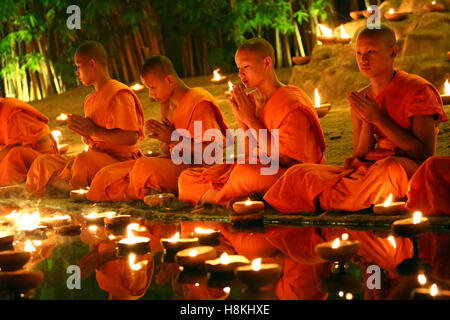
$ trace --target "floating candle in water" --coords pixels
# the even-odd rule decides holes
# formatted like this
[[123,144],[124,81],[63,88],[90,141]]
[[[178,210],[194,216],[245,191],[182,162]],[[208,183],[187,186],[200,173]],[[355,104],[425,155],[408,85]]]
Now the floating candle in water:
[[240,266],[235,269],[235,273],[238,279],[250,287],[260,287],[268,285],[275,282],[281,277],[282,272],[281,265],[272,263],[268,264],[262,264],[261,258],[255,258],[251,263],[251,265]]
[[239,255],[228,255],[225,251],[219,258],[205,261],[206,270],[213,273],[233,273],[237,267],[250,264],[249,260],[243,256]]
[[146,237],[136,236],[134,235],[133,231],[138,231],[142,232],[146,230],[146,228],[141,226],[137,223],[130,223],[127,228],[127,237],[121,240],[117,244],[117,255],[121,257],[126,256],[131,253],[140,254],[144,254],[150,252],[150,238]]
[[136,263],[136,256],[134,253],[130,253],[128,257],[129,265],[130,269],[137,271],[140,270],[148,264],[148,260],[146,259],[145,259]]
[[340,238],[337,238],[333,241],[327,242],[316,245],[315,250],[319,255],[321,257],[326,260],[331,261],[348,261],[355,254],[356,254],[359,249],[360,245],[359,241],[340,240]]
[[264,209],[264,202],[260,201],[254,201],[249,199],[245,201],[238,201],[233,203],[233,207],[234,211],[241,213],[247,213],[256,212],[260,211]]
[[160,206],[175,199],[175,195],[171,193],[162,193],[158,194],[154,194],[148,195],[144,197],[144,203],[150,207],[154,207],[160,205]]
[[423,6],[424,10],[429,11],[427,12],[443,11],[445,9],[444,5],[441,4],[436,2],[437,1],[432,1],[430,4],[426,4]]
[[208,246],[200,246],[198,247],[185,249],[180,251],[176,254],[175,261],[181,266],[190,268],[194,267],[195,268],[203,268],[205,260],[210,260],[216,258],[216,251],[214,247]]
[[419,274],[418,277],[418,281],[421,285],[425,285],[427,281],[426,276],[423,274]]
[[373,206],[373,212],[377,214],[401,214],[409,211],[406,208],[406,202],[402,201],[394,202],[392,202],[393,196],[392,192],[390,194],[386,200],[381,204],[377,204]]
[[422,213],[419,211],[415,211],[412,218],[402,219],[394,221],[392,225],[392,229],[395,234],[404,237],[413,237],[418,235],[424,232],[429,226],[429,221],[426,217],[422,217]]
[[180,238],[180,232],[176,232],[171,238],[161,238],[161,244],[164,248],[164,262],[174,262],[176,253],[180,251],[188,248],[195,247],[199,245],[199,240],[197,237],[193,238]]
[[72,190],[70,192],[70,198],[76,200],[86,200],[87,192],[88,194],[89,190],[88,188],[84,189]]
[[205,229],[198,227],[197,226],[194,230],[194,237],[198,237],[200,246],[209,245],[213,246],[221,244],[220,243],[219,237],[220,235],[220,231],[211,229]]

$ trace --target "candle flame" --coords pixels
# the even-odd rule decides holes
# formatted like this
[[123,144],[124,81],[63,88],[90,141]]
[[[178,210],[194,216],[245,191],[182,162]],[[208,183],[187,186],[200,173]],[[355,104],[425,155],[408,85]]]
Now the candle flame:
[[396,248],[396,244],[395,239],[392,235],[387,238],[390,243],[392,244],[393,248]]
[[388,12],[389,14],[393,14],[394,13],[394,9],[392,7]]
[[212,229],[204,229],[200,227],[197,227],[194,229],[195,233],[200,234],[209,234],[214,232],[214,230]]
[[320,29],[322,35],[326,37],[330,37],[329,38],[333,37],[333,30],[321,24],[318,24],[318,26]]
[[7,217],[12,217],[17,228],[21,230],[32,230],[38,227],[39,225],[40,220],[40,216],[39,211],[34,211],[31,215],[28,211],[22,214],[14,211]]
[[252,201],[249,199],[248,198],[245,202],[245,205],[248,206],[252,204]]
[[143,87],[141,84],[137,83],[135,83],[132,87],[132,88],[134,91],[138,91],[142,89]]
[[176,234],[169,239],[168,238],[168,242],[175,243],[173,242],[178,242],[180,238],[180,234],[178,231]]
[[55,140],[57,144],[58,149],[60,148],[60,144],[62,136],[62,134],[60,130],[52,130],[51,133]]
[[338,238],[336,238],[332,245],[333,250],[334,249],[339,247],[340,245],[340,239]]
[[228,81],[229,91],[230,93],[233,89],[233,83],[230,81]]
[[259,271],[261,268],[261,258],[257,258],[252,261],[252,267],[253,271]]
[[144,231],[146,230],[145,227],[141,227],[138,223],[132,223],[127,226],[127,237],[130,238],[135,238],[133,231]]
[[193,249],[189,251],[189,255],[190,257],[194,257],[197,256],[198,252],[198,251],[197,249]]
[[[94,219],[97,218],[97,213],[95,212],[93,212],[91,213],[87,215],[86,214],[86,218],[90,219]],[[86,191],[84,190],[77,190],[76,192],[80,191],[80,193],[82,193],[81,191]]]
[[320,96],[318,92],[318,89],[316,88],[314,93],[315,97],[315,106],[316,108],[320,107]]
[[224,287],[223,290],[225,293],[229,294],[231,290],[231,288],[229,287]]
[[116,214],[116,212],[112,211],[107,212],[105,213],[107,218],[109,219],[113,218]]
[[438,288],[436,284],[433,284],[430,289],[430,295],[432,296],[436,296],[438,293]]
[[349,236],[347,233],[343,233],[345,234],[342,234],[341,238],[343,239],[341,240],[345,240],[343,241],[348,240]]
[[344,296],[344,292],[343,291],[339,291],[339,296],[342,297]]
[[89,145],[85,145],[84,150],[85,151],[87,152],[89,149]]
[[418,277],[418,282],[422,285],[426,284],[427,280],[426,276],[423,274],[419,274]]
[[228,264],[230,263],[230,259],[227,253],[225,252],[221,255],[220,259],[220,263],[223,264]]
[[417,212],[414,212],[413,217],[413,224],[417,224],[420,223],[422,215],[423,214],[419,211],[415,211]]
[[214,70],[213,73],[213,80],[218,81],[222,79],[222,77],[219,72],[220,70],[220,68],[218,68]]
[[89,190],[85,189],[80,189],[76,190],[72,190],[72,192],[80,194],[85,194],[89,192]]
[[445,95],[450,95],[450,85],[448,81],[448,79],[447,79],[444,84],[445,91]]
[[392,201],[393,195],[391,192],[390,194],[386,200],[383,204],[384,207],[388,207],[391,203]]
[[24,251],[28,252],[32,252],[36,251],[36,248],[35,248],[30,240],[28,240],[25,242]]
[[347,301],[348,300],[352,300],[353,298],[353,294],[351,293],[347,293],[345,297]]
[[348,33],[346,32],[344,27],[343,26],[342,24],[340,27],[341,38],[345,39],[349,39],[350,37]]
[[62,120],[63,121],[67,120],[68,117],[67,116],[65,113],[61,113],[57,118],[58,120]]
[[430,4],[435,5],[436,3],[436,1],[432,1],[432,3]]
[[136,255],[132,253],[130,254],[129,255],[129,265],[131,269],[136,271],[141,269],[147,264],[147,260],[144,260],[137,263],[135,263],[136,259]]
[[199,287],[200,284],[197,282],[193,285],[195,285],[195,287]]
[[92,232],[96,232],[98,230],[98,226],[96,225],[90,225],[88,228],[88,230]]

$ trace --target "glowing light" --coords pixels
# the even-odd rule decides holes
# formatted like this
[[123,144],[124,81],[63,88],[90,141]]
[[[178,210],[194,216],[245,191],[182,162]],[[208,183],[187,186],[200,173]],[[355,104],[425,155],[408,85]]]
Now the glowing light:
[[391,203],[393,198],[393,194],[391,192],[390,194],[386,200],[383,204],[384,207],[388,207]]
[[193,285],[195,285],[195,287],[199,287],[200,284],[197,282]]
[[198,251],[197,249],[193,249],[189,251],[189,255],[190,257],[194,257],[197,256],[198,252]]
[[224,287],[223,290],[226,294],[229,294],[231,290],[231,288],[229,287]]
[[420,223],[422,215],[423,214],[419,211],[415,211],[417,212],[414,212],[413,217],[413,224],[417,224]]
[[333,37],[333,30],[321,24],[318,24],[318,26],[320,30],[322,35],[326,37],[330,37],[329,38]]
[[249,199],[248,198],[245,202],[246,207],[247,206],[250,206],[252,203],[253,202]]
[[342,234],[341,238],[343,239],[341,240],[345,240],[343,241],[348,240],[349,236],[347,233],[343,233],[345,234]]
[[318,92],[318,90],[316,87],[315,91],[314,96],[315,94],[315,106],[316,108],[320,107],[320,96]]
[[339,291],[339,293],[338,293],[340,297],[343,297],[344,296],[344,292],[343,291]]
[[98,226],[96,225],[90,225],[88,228],[88,230],[92,232],[96,232],[98,230]]
[[390,236],[387,238],[390,243],[392,244],[393,248],[396,248],[396,244],[394,236],[390,235],[392,236]]
[[214,232],[214,230],[212,229],[205,229],[198,227],[197,227],[194,229],[195,233],[200,234],[209,234]]
[[230,81],[228,81],[229,91],[230,93],[233,89],[233,83]]
[[430,295],[432,296],[436,296],[438,293],[438,288],[436,284],[433,284],[430,289]]
[[419,274],[418,277],[418,282],[422,285],[426,284],[427,280],[426,276],[423,274]]
[[68,117],[67,116],[65,113],[61,113],[56,119],[60,121],[66,121]]
[[392,7],[388,12],[389,14],[393,14],[394,13],[394,9]]
[[220,263],[223,264],[228,264],[230,263],[230,259],[227,253],[225,252],[221,255],[220,259]]
[[215,81],[219,81],[223,79],[224,78],[225,78],[224,76],[220,75],[219,70],[220,72],[220,68],[216,68],[218,69],[213,70],[213,78],[210,80]]
[[132,86],[132,90],[134,91],[138,91],[144,88],[144,86],[138,83],[136,83]]
[[450,85],[448,81],[448,79],[447,79],[444,84],[445,95],[450,95]]
[[129,266],[131,269],[136,271],[141,269],[146,265],[148,261],[146,260],[141,261],[137,263],[135,262],[136,260],[136,255],[132,253],[130,254],[129,255],[129,260],[128,258],[129,264]]
[[252,261],[252,270],[255,271],[259,271],[261,268],[261,258],[257,258]]
[[349,39],[350,37],[348,33],[346,32],[344,27],[343,26],[342,24],[340,27],[341,38],[345,39]]
[[36,251],[36,248],[35,248],[30,240],[28,240],[25,242],[24,251],[28,252],[32,252]]
[[333,242],[332,247],[333,249],[334,247],[334,249],[339,247],[340,245],[340,240],[339,238],[335,238],[337,239]]
[[174,236],[168,239],[168,242],[174,243],[179,241],[180,237],[180,233],[178,231]]
[[352,300],[353,298],[353,294],[351,293],[347,293],[345,296],[346,300]]

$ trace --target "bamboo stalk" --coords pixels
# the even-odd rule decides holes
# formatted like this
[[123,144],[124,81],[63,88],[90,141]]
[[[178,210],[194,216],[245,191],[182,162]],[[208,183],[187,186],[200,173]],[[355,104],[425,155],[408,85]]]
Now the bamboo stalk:
[[292,61],[290,49],[289,39],[288,35],[284,34],[282,34],[282,38],[284,47],[283,53],[284,59],[284,66],[291,67],[292,65]]
[[283,60],[281,44],[279,31],[278,28],[275,28],[275,34],[276,52],[276,64],[278,68],[282,66],[282,62]]

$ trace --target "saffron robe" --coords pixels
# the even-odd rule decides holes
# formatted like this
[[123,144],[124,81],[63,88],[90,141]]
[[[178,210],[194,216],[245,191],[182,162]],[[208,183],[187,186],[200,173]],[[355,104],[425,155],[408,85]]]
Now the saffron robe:
[[[278,147],[279,153],[299,162],[321,163],[325,161],[323,153],[325,149],[325,142],[322,130],[316,113],[308,96],[299,88],[292,86],[283,86],[276,91],[265,104],[258,116],[266,129],[271,133],[278,129],[279,143]],[[216,199],[218,203],[224,203],[234,198],[241,197],[257,193],[264,194],[284,172],[287,168],[279,168],[275,174],[261,175],[261,168],[268,167],[261,164],[218,164],[208,168],[195,168],[184,171],[179,177],[179,199],[185,201],[197,204],[205,192],[209,189],[220,190]],[[256,155],[252,153],[250,157]]]
[[[401,198],[406,195],[409,179],[418,166],[416,162],[408,158],[404,151],[400,150],[379,128],[375,127],[374,132],[378,143],[377,147],[369,152],[363,161],[359,161],[354,167],[349,169],[339,166],[331,165],[301,164],[293,166],[267,191],[264,198],[271,206],[284,213],[312,212],[316,211],[316,200],[319,199],[320,207],[324,210],[338,210],[355,211],[364,209],[385,199],[392,193],[394,198]],[[400,126],[407,130],[411,130],[411,118],[415,116],[434,115],[436,122],[436,138],[437,136],[437,124],[441,121],[447,121],[447,117],[443,109],[439,93],[429,82],[418,76],[401,71],[397,71],[391,82],[375,99],[381,112],[385,113]]]
[[13,98],[0,98],[0,187],[25,181],[27,172],[35,158],[42,154],[58,154],[57,144],[50,132],[48,125],[48,118],[30,105],[20,100]]
[[[124,201],[132,199],[142,199],[147,195],[147,191],[154,192],[163,192],[178,193],[178,177],[182,171],[193,166],[193,164],[175,164],[170,156],[160,156],[158,157],[143,157],[136,161],[132,160],[108,166],[98,172],[92,183],[91,187],[87,195],[87,199],[94,201]],[[175,129],[183,129],[188,130],[190,137],[194,138],[196,142],[201,141],[205,131],[211,129],[218,129],[224,137],[227,128],[220,109],[213,97],[208,91],[202,88],[192,88],[187,92],[173,112],[171,121]],[[194,132],[194,122],[201,121],[202,128],[201,132]],[[195,134],[202,134],[196,138]]]
[[[81,188],[89,186],[96,173],[105,166],[116,162],[139,158],[142,154],[137,143],[133,145],[118,145],[107,143],[96,138],[87,138],[86,142],[90,150],[82,152],[75,156],[65,156],[55,155],[38,157],[30,169],[27,176],[27,189],[34,195],[43,195],[46,191],[46,187],[51,178],[56,174],[61,179],[68,180],[74,189]],[[127,86],[115,80],[110,80],[96,92],[89,95],[86,99],[84,107],[85,117],[90,119],[98,126],[107,129],[118,129],[138,132],[140,141],[144,136],[144,118],[142,106],[134,92]]]

